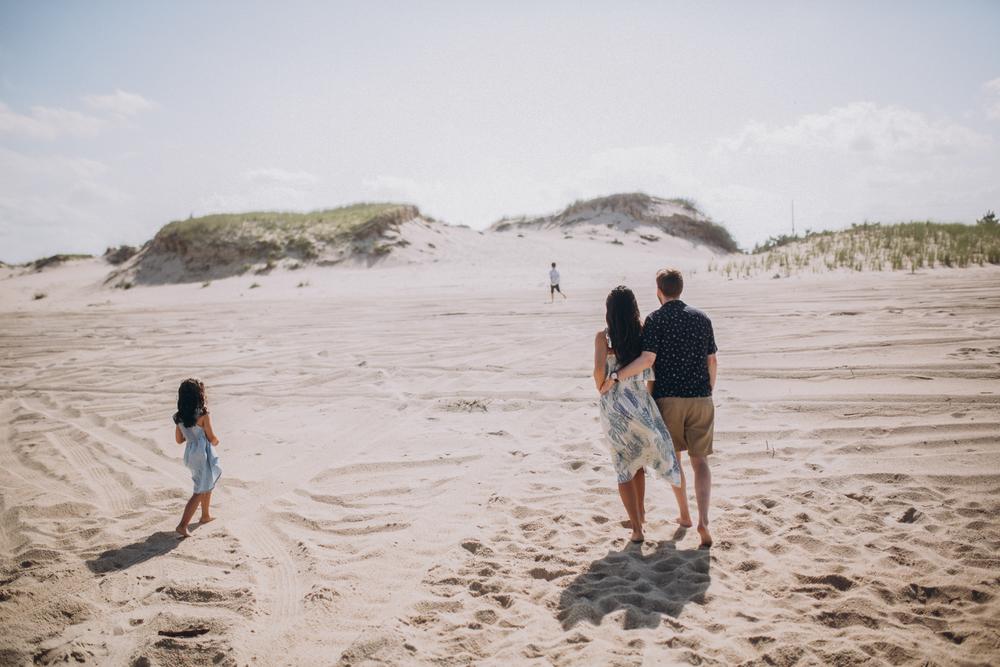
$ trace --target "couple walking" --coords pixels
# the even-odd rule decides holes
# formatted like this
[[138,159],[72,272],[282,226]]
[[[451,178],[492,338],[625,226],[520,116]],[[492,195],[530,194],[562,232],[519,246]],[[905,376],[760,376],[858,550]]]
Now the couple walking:
[[622,285],[611,291],[606,300],[606,328],[596,334],[594,376],[600,398],[601,420],[618,478],[619,493],[629,518],[632,543],[643,543],[645,466],[649,466],[672,485],[679,508],[678,525],[692,527],[684,473],[680,463],[680,453],[687,450],[693,472],[701,547],[710,547],[713,541],[709,530],[710,471],[707,458],[711,453],[714,430],[714,407],[712,395],[716,377],[716,347],[711,321],[705,314],[679,300],[684,285],[681,273],[671,268],[656,273],[657,297],[661,306],[642,322],[635,296],[630,289]]

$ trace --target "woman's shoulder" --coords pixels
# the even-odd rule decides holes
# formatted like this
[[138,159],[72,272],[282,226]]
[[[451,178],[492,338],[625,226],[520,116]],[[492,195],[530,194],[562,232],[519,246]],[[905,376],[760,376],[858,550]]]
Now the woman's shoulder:
[[602,344],[607,346],[607,328],[599,330],[596,334],[595,339],[595,344]]

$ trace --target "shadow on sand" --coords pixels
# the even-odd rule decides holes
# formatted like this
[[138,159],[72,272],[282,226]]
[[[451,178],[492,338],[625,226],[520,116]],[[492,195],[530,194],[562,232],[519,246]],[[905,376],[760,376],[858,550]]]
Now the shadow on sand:
[[115,549],[108,550],[91,560],[86,561],[87,568],[96,574],[102,574],[123,570],[169,552],[179,545],[180,539],[177,533],[173,531],[158,531],[150,535],[143,540]]
[[625,610],[624,629],[659,627],[663,614],[676,619],[688,601],[703,605],[705,593],[710,584],[710,551],[705,549],[676,550],[676,540],[683,538],[684,530],[677,530],[672,539],[659,542],[652,551],[642,551],[650,546],[649,541],[643,549],[630,544],[624,551],[612,551],[602,558],[591,563],[590,567],[570,583],[560,597],[558,619],[567,631],[584,619],[598,626],[605,616],[618,610]]

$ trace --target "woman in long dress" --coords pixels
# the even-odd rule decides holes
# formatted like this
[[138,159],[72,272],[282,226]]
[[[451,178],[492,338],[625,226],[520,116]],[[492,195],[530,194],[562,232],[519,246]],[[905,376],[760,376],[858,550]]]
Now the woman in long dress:
[[601,422],[617,476],[619,493],[630,521],[632,543],[640,544],[644,541],[643,528],[644,519],[645,465],[650,467],[674,486],[681,485],[681,472],[672,441],[646,383],[652,376],[651,368],[627,380],[618,381],[617,372],[641,354],[642,325],[638,306],[633,292],[625,286],[618,286],[608,294],[606,302],[606,328],[598,332],[595,341],[594,379],[598,391],[602,392],[600,402]]

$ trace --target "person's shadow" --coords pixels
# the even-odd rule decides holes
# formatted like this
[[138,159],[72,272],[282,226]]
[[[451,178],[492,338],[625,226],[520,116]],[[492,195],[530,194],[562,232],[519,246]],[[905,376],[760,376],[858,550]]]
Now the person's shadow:
[[180,542],[178,534],[173,531],[157,531],[142,540],[119,548],[106,551],[85,562],[89,570],[96,574],[105,574],[111,572],[123,570],[158,556],[168,553],[178,546]]
[[584,619],[599,626],[605,615],[625,609],[624,628],[659,627],[663,614],[676,619],[688,602],[704,604],[706,591],[710,583],[710,551],[706,549],[676,550],[676,540],[682,538],[685,530],[681,529],[674,534],[673,539],[659,542],[652,552],[643,553],[638,546],[630,545],[623,551],[612,551],[602,558],[591,563],[590,567],[571,582],[561,594],[557,618],[567,631]]

